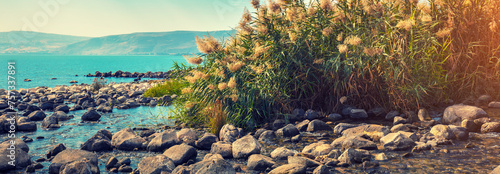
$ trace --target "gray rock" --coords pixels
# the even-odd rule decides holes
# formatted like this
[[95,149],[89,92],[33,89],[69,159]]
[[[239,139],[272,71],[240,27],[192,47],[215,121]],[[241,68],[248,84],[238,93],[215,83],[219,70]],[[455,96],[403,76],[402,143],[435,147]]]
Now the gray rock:
[[360,149],[371,150],[375,150],[377,149],[377,145],[373,142],[360,136],[352,136],[354,137],[349,137],[344,139],[341,144],[342,150],[349,149],[347,148]]
[[280,129],[279,128],[276,132],[276,135],[283,137],[292,137],[298,134],[299,134],[299,130],[294,126],[291,124],[289,124],[284,127]]
[[50,116],[52,116],[56,117],[58,121],[65,121],[70,119],[72,118],[68,116],[67,113],[66,113],[62,111],[56,111]]
[[42,111],[39,110],[31,112],[28,116],[29,120],[34,121],[39,121],[43,120],[46,116],[46,114]]
[[295,125],[296,128],[300,131],[306,131],[309,123],[310,121],[306,119],[307,120],[304,120],[301,122]]
[[305,119],[312,120],[320,118],[320,117],[319,113],[311,109],[310,109],[306,111],[304,115]]
[[444,125],[438,124],[440,125],[436,125],[431,128],[430,133],[434,135],[436,138],[443,139],[453,139],[454,137],[454,135],[450,128],[446,125]]
[[290,118],[291,121],[298,121],[303,119],[305,114],[305,111],[302,109],[296,108],[298,109],[295,109],[293,110],[291,115]]
[[117,148],[117,149],[129,151],[136,149],[140,149],[142,148],[142,144],[146,142],[143,138],[138,136],[134,133],[132,129],[128,128],[125,128],[114,134],[111,141],[112,146]]
[[481,133],[499,132],[500,132],[500,122],[487,122],[489,123],[484,123],[481,127]]
[[83,150],[67,149],[57,154],[53,159],[49,167],[49,174],[56,174],[62,170],[66,170],[66,173],[73,172],[85,171],[90,169],[91,173],[99,173],[98,163],[98,159],[97,155],[91,152],[85,151]]
[[288,156],[288,164],[295,164],[304,165],[308,167],[315,167],[320,165],[322,164],[314,160],[310,159],[306,157],[298,156]]
[[427,110],[425,109],[419,109],[418,113],[418,117],[419,121],[424,121],[429,120],[431,119],[429,114]]
[[[225,160],[221,158],[209,158],[209,159],[201,161],[191,165],[187,168],[186,167],[185,171],[189,171],[189,173],[197,173],[201,174],[205,173],[230,174],[236,174],[235,170],[231,164]],[[177,168],[171,173],[178,173]]]
[[175,164],[174,163],[171,159],[164,155],[158,155],[156,156],[143,158],[139,163],[138,166],[138,171],[142,174],[160,174],[164,172],[168,173],[172,172],[175,168]]
[[178,131],[177,132],[177,138],[181,141],[189,145],[194,146],[197,139],[197,137],[196,133],[193,129],[189,128],[184,128]]
[[232,153],[234,158],[245,158],[251,155],[252,154],[259,154],[262,147],[260,143],[254,137],[250,135],[247,135],[233,142],[232,147]]
[[400,115],[401,114],[397,111],[390,111],[390,112],[386,114],[385,119],[388,120],[393,121],[395,117]]
[[117,163],[118,163],[118,159],[112,156],[112,157],[109,158],[105,165],[106,169],[110,169],[116,167]]
[[236,141],[236,139],[238,139],[240,135],[240,133],[237,127],[236,127],[231,124],[225,124],[221,129],[219,135],[219,137],[221,141],[232,142]]
[[355,119],[364,119],[368,118],[368,116],[367,112],[363,109],[351,109],[350,113],[349,114],[350,118]]
[[331,145],[321,141],[322,142],[314,143],[313,143],[304,147],[301,153],[310,154],[316,157],[326,155],[331,151],[333,150],[333,146],[331,146]]
[[272,125],[273,130],[275,131],[285,126],[286,125],[286,121],[282,119],[278,119],[274,121]]
[[217,142],[218,137],[211,133],[205,133],[201,138],[197,140],[195,144],[198,149],[210,150],[213,143]]
[[46,128],[58,128],[60,127],[58,123],[58,119],[54,116],[50,115],[52,116],[45,117],[41,125],[41,127]]
[[196,158],[197,154],[197,152],[195,148],[189,145],[185,144],[181,144],[179,145],[175,145],[166,150],[163,154],[164,155],[172,160],[175,165],[179,165],[184,163],[188,161],[189,159],[193,159]]
[[473,120],[465,119],[463,121],[462,119],[461,127],[464,127],[467,131],[472,132],[479,132],[481,127],[482,126],[477,125]]
[[179,140],[175,130],[171,129],[170,130],[166,130],[160,133],[156,133],[154,138],[148,143],[147,148],[148,151],[158,152],[162,152],[162,151],[180,143],[180,140]]
[[412,148],[416,145],[415,144],[414,140],[409,137],[403,133],[402,132],[398,132],[396,133],[392,133],[388,134],[380,139],[380,140],[383,145],[385,149],[394,150],[407,150]]
[[[0,171],[7,171],[17,169],[15,168],[20,169],[26,167],[31,164],[31,158],[29,154],[28,153],[29,149],[27,145],[20,139],[15,138],[17,139],[8,139],[0,143],[0,154],[2,154],[0,157]],[[15,156],[10,156],[9,154],[13,153],[14,152],[15,152]],[[13,162],[12,158],[16,160]]]
[[108,130],[100,129],[95,135],[90,138],[84,143],[81,145],[81,149],[83,150],[100,152],[103,151],[109,151],[113,150],[113,148],[111,142],[112,134]]
[[309,132],[313,132],[326,130],[327,131],[332,131],[332,128],[324,122],[320,120],[315,119],[317,120],[313,120],[308,124],[307,131]]
[[282,165],[270,171],[269,174],[305,174],[307,170],[307,166],[306,165],[298,164],[284,164],[286,165]]
[[270,130],[266,130],[268,131],[264,131],[260,136],[259,139],[260,141],[264,141],[266,142],[271,141],[276,138],[276,136],[274,132],[275,131]]
[[249,156],[247,164],[247,169],[251,170],[264,171],[269,168],[276,164],[272,159],[272,158],[262,155],[258,154],[254,154]]
[[66,148],[64,145],[65,144],[60,143],[56,145],[46,154],[47,158],[48,159],[49,159],[53,156],[55,156],[59,153],[67,149]]
[[319,166],[314,170],[312,174],[330,174],[330,172],[328,168],[324,165],[321,165]]
[[335,113],[334,114],[330,114],[325,118],[329,121],[333,121],[332,122],[338,121],[343,119],[342,115]]
[[74,161],[67,164],[62,167],[61,166],[61,171],[58,172],[61,174],[76,174],[74,173],[83,174],[96,174],[100,173],[98,167],[90,162],[90,160],[86,159],[81,159],[83,160]]
[[365,154],[358,150],[357,150],[350,148],[348,149],[347,149],[338,157],[339,162],[352,165],[352,164],[361,163],[362,163],[364,158],[366,157]]
[[61,105],[57,106],[54,110],[54,112],[61,111],[65,113],[68,113],[70,108],[66,105]]
[[389,133],[390,131],[389,127],[385,126],[378,125],[374,124],[367,124],[363,125],[347,129],[347,130],[342,131],[342,135],[346,137],[357,136],[359,136],[365,134],[365,132],[380,132],[384,134],[385,135]]
[[213,143],[211,149],[210,153],[219,154],[223,157],[226,158],[231,158],[232,156],[232,144],[228,142],[220,141]]
[[496,101],[492,101],[494,102],[490,102],[488,105],[489,108],[500,108],[500,102]]
[[278,147],[270,153],[270,156],[275,159],[282,160],[284,160],[288,158],[288,156],[293,156],[297,153],[299,152],[292,150],[291,150],[284,147]]
[[93,110],[90,110],[84,113],[81,117],[82,120],[85,121],[98,121],[101,117],[101,115],[96,111],[92,109]]
[[467,140],[469,136],[469,133],[466,128],[458,126],[453,125],[449,125],[450,130],[453,132],[454,138],[454,139],[459,140]]
[[24,122],[22,123],[18,123],[17,128],[19,131],[26,132],[33,132],[37,130],[37,124],[34,122]]
[[357,124],[341,123],[340,123],[334,127],[334,133],[337,134],[342,134],[342,132],[346,130],[352,128],[360,126]]
[[487,116],[487,113],[482,109],[474,106],[464,105],[454,105],[446,108],[443,114],[443,123],[448,124],[454,124],[459,125],[463,119],[466,119],[473,120],[478,118]]
[[407,119],[404,118],[399,116],[395,116],[397,117],[394,117],[393,121],[393,125],[404,124],[408,122]]

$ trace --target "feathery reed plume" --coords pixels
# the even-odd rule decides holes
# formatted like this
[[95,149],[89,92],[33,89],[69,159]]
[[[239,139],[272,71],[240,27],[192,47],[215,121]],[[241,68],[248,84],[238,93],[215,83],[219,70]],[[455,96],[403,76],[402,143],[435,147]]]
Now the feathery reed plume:
[[436,34],[437,37],[439,38],[443,38],[450,35],[450,34],[453,29],[451,28],[443,28],[439,30]]
[[223,82],[222,82],[218,84],[218,89],[222,91],[223,90],[227,88],[228,87],[227,83]]
[[228,83],[227,84],[229,88],[235,88],[236,86],[237,85],[234,77],[231,77]]
[[264,67],[262,66],[257,66],[251,65],[249,66],[255,73],[260,74],[264,71]]
[[256,59],[265,53],[270,49],[270,46],[258,46],[254,47],[255,51],[254,49],[254,56],[252,56]]
[[411,19],[405,19],[407,20],[403,20],[399,21],[397,25],[395,26],[398,28],[403,29],[407,31],[408,31],[412,28],[411,27],[415,25],[415,21]]
[[258,9],[260,6],[260,0],[251,0],[251,3],[254,9]]
[[293,42],[297,41],[298,37],[297,39],[297,34],[296,33],[292,31],[288,31],[288,34],[291,41]]
[[498,27],[496,21],[493,21],[489,23],[489,28],[494,34],[496,32]]
[[184,107],[189,109],[195,106],[196,103],[195,102],[191,102],[189,101],[185,103]]
[[314,64],[323,64],[325,60],[323,59],[316,59],[318,60],[314,60],[313,63]]
[[426,14],[424,15],[423,15],[421,19],[423,23],[424,22],[425,23],[432,22],[432,17]]
[[324,9],[326,11],[331,11],[333,8],[333,4],[331,0],[321,0],[320,4],[320,8]]
[[339,53],[345,53],[349,50],[348,49],[347,45],[343,44],[339,44],[341,45],[337,45],[337,47],[339,51]]
[[330,26],[331,27],[324,28],[322,31],[323,36],[328,37],[334,33],[334,31],[332,27]]
[[203,62],[203,58],[201,57],[197,57],[199,56],[192,57],[185,55],[183,55],[184,58],[188,63],[198,65],[202,63]]
[[237,102],[238,98],[238,95],[237,94],[233,94],[229,96],[229,99],[230,97],[233,102]]
[[363,52],[367,55],[371,57],[376,56],[374,55],[379,55],[382,51],[382,49],[380,48],[364,48]]
[[340,42],[343,40],[343,33],[342,31],[339,35],[338,33],[336,40]]
[[210,89],[211,90],[213,90],[217,87],[215,85],[211,84],[206,87]]
[[286,18],[290,21],[295,21],[297,19],[299,11],[298,13],[298,10],[300,10],[296,7],[291,7],[287,9],[286,10]]
[[277,14],[281,12],[281,8],[279,4],[272,0],[268,0],[268,3],[269,9],[272,13]]
[[187,88],[183,88],[181,92],[183,94],[188,94],[193,92],[193,89],[189,87],[185,87]]
[[216,75],[224,79],[225,77],[225,73],[224,69],[219,67],[219,69],[218,67],[215,73],[216,74],[218,74]]
[[344,44],[351,45],[357,45],[361,44],[362,40],[357,36],[353,35],[348,36],[344,41]]
[[240,61],[233,63],[231,63],[227,65],[229,70],[232,72],[238,71],[243,65],[244,67],[244,63]]
[[221,47],[219,42],[214,38],[211,36],[201,38],[197,36],[195,38],[198,50],[202,53],[209,54],[215,51],[220,50]]
[[266,35],[268,34],[268,30],[267,25],[263,24],[259,24],[256,29],[259,34]]

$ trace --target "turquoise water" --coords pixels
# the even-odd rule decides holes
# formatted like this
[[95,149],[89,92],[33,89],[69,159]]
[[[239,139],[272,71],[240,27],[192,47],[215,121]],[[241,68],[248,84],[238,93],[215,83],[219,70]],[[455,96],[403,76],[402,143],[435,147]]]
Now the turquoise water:
[[[8,62],[15,62],[15,66],[16,74],[14,75],[16,84],[15,85],[16,89],[23,88],[32,88],[40,86],[44,86],[53,87],[57,85],[72,85],[68,82],[75,79],[79,84],[84,83],[88,84],[92,83],[93,77],[85,77],[83,76],[97,71],[104,72],[115,71],[119,70],[133,72],[139,72],[143,73],[149,71],[153,72],[170,70],[174,62],[186,62],[182,56],[70,56],[36,55],[0,55],[0,88],[7,89],[8,67]],[[131,82],[134,78],[109,78],[107,82]],[[31,79],[31,82],[24,82],[24,79]],[[51,78],[58,78],[52,81]]]

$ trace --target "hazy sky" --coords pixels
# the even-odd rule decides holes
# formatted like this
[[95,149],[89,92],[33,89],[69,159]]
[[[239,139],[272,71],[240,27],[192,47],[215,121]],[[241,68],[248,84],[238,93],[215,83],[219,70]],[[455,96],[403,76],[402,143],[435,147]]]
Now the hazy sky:
[[100,36],[138,32],[150,32],[184,30],[207,31],[232,29],[236,26],[242,14],[245,7],[252,10],[249,0],[0,0],[0,32],[18,30],[37,31],[41,32],[82,36]]

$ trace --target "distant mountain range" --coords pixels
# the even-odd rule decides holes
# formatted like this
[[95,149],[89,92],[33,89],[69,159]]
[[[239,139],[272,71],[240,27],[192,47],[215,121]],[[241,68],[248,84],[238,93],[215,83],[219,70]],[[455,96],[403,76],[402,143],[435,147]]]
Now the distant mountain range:
[[23,31],[0,32],[0,54],[43,54],[66,55],[177,55],[195,53],[199,53],[195,43],[195,36],[211,35],[219,40],[227,39],[236,32],[233,30],[225,30],[223,31],[213,31],[209,32],[191,31],[155,32],[125,34],[100,37],[84,37],[64,35],[43,33]]

